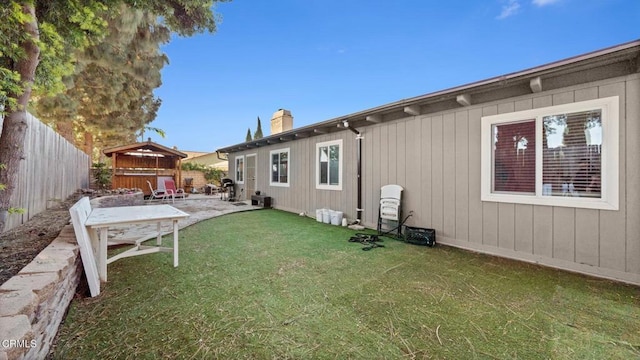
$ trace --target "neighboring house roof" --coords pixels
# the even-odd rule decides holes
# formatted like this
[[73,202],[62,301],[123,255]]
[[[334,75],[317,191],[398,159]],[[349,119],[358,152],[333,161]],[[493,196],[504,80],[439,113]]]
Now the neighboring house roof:
[[195,163],[210,166],[217,169],[226,170],[228,169],[228,160],[219,158],[217,153],[203,153],[203,155],[188,158],[183,161],[188,162]]
[[104,149],[103,152],[107,157],[111,157],[114,153],[121,154],[127,153],[130,154],[138,154],[142,155],[149,154],[159,154],[173,157],[186,158],[187,154],[171,148],[149,141],[135,143],[108,148]]
[[200,161],[206,161],[211,162],[211,160],[219,161],[217,160],[220,160],[216,157],[216,153],[202,153],[202,154],[195,156],[188,157],[187,160]]
[[[638,40],[521,71],[500,76],[399,101],[295,129],[255,140],[221,148],[215,151],[221,153],[231,153],[328,133],[345,130],[344,122],[348,121],[350,127],[355,128],[406,117],[428,114],[532,93],[541,91],[543,87],[548,90],[624,75],[637,70],[640,65],[640,40]],[[592,71],[596,68],[608,66],[612,64],[620,64],[605,71]]]
[[226,171],[228,170],[228,160],[223,160],[225,161],[220,161],[211,165],[214,168]]
[[183,153],[187,154],[187,158],[183,160],[188,160],[199,157],[205,155],[210,154],[207,152],[189,151],[182,150]]

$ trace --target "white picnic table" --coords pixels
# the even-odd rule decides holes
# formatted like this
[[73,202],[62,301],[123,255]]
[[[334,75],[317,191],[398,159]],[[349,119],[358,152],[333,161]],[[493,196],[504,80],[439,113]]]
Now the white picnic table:
[[[169,205],[146,205],[142,206],[129,206],[106,208],[98,208],[92,209],[84,224],[93,238],[97,238],[97,267],[100,280],[107,282],[107,265],[119,259],[157,252],[173,252],[173,264],[176,268],[179,262],[178,247],[178,221],[190,215]],[[150,236],[145,236],[131,241],[134,247],[111,257],[107,259],[108,235],[109,227],[141,224],[145,223],[157,223],[157,230]],[[161,247],[162,231],[162,224],[165,220],[173,223],[173,248]],[[156,246],[146,246],[140,244],[154,236],[156,237]]]

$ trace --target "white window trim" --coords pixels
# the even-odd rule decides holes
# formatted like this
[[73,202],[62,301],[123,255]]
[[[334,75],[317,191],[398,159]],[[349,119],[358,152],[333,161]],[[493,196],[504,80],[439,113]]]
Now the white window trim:
[[[316,143],[316,148],[314,161],[315,161],[316,176],[315,174],[316,189],[323,190],[328,190],[341,191],[343,182],[343,143],[342,139],[339,140],[329,141],[318,143]],[[320,171],[319,152],[321,147],[328,147],[334,145],[339,145],[339,172],[338,185],[320,184]]]
[[[619,210],[619,96],[610,97],[541,108],[482,117],[481,122],[481,200],[485,201],[582,208],[609,210]],[[601,198],[542,196],[542,135],[543,117],[553,115],[583,111],[599,108],[602,112],[602,161]],[[532,119],[536,120],[536,195],[527,195],[496,193],[492,193],[492,150],[493,144],[492,125],[523,121]]]
[[[234,161],[234,171],[235,171],[234,175],[234,179],[237,185],[238,184],[244,184],[245,172],[245,157],[246,156],[242,155],[240,156],[236,156]],[[238,175],[238,168],[237,170],[238,164],[238,160],[242,160],[242,175],[243,179],[241,181],[237,179]]]
[[[291,179],[290,175],[291,165],[291,157],[290,148],[279,149],[270,151],[269,155],[270,173],[269,171],[270,186],[289,187],[290,179]],[[273,154],[278,154],[286,152],[288,156],[287,175],[287,183],[281,182],[273,182]]]

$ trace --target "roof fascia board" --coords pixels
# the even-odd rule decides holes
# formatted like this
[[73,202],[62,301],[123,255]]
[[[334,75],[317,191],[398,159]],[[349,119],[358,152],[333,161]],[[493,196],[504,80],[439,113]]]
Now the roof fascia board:
[[106,156],[110,156],[111,154],[129,151],[134,151],[140,148],[145,147],[155,148],[154,152],[159,153],[164,153],[182,158],[186,158],[188,155],[179,151],[172,149],[156,143],[147,141],[148,142],[141,142],[109,148],[103,150],[103,152]]

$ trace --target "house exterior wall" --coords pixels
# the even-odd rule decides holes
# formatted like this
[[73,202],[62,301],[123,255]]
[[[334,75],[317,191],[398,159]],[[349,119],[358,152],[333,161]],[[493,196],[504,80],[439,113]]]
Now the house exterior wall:
[[[355,180],[356,174],[356,143],[353,133],[345,131],[302,139],[300,140],[267,146],[251,150],[229,154],[230,175],[235,173],[235,157],[256,154],[256,188],[263,195],[271,196],[273,207],[283,210],[297,213],[304,212],[315,217],[315,209],[326,208],[345,212],[345,216],[355,218],[356,198],[356,184]],[[324,190],[317,190],[315,183],[315,143],[342,139],[344,148],[343,187],[342,191]],[[284,148],[290,148],[289,163],[291,170],[288,187],[276,186],[270,186],[270,151]],[[240,194],[246,186],[246,184],[236,184],[236,194]],[[250,194],[245,195],[249,199]]]
[[[404,211],[414,210],[414,215],[408,220],[408,225],[435,228],[440,243],[586,273],[640,283],[640,232],[638,226],[640,215],[638,192],[640,188],[638,146],[640,115],[640,78],[638,74],[549,92],[517,97],[501,101],[462,108],[458,111],[439,113],[406,118],[369,127],[365,131],[365,224],[372,227],[377,220],[377,190],[386,183],[396,183],[404,186],[403,201]],[[482,116],[492,115],[594,99],[619,95],[620,103],[619,168],[620,174],[619,185],[620,211],[613,211],[489,202],[480,201],[480,169],[482,160],[480,156],[480,120]]]
[[[398,184],[404,187],[403,200],[403,213],[413,212],[406,225],[435,228],[439,243],[587,274],[640,284],[640,140],[640,74],[636,73],[574,86],[491,101],[447,111],[411,116],[358,128],[364,137],[362,151],[363,225],[376,228],[380,187],[387,184]],[[619,211],[489,202],[481,202],[481,142],[480,131],[481,117],[606,97],[618,96],[620,101],[619,138]],[[273,197],[273,207],[293,212],[306,212],[313,217],[318,207],[342,211],[350,220],[356,217],[356,141],[353,132],[345,131],[307,138],[228,155],[231,167],[235,166],[234,157],[243,154],[257,154],[258,189]],[[342,138],[344,147],[343,191],[315,190],[315,143]],[[290,148],[290,187],[269,187],[269,151],[281,148]]]

